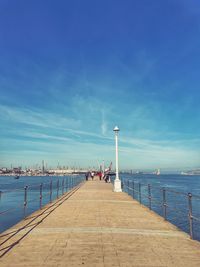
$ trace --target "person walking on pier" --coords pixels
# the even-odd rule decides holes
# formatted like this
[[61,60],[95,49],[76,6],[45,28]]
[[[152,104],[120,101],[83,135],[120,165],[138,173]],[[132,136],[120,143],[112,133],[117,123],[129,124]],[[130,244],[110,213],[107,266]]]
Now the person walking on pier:
[[99,180],[103,179],[102,178],[102,172],[98,172]]
[[85,175],[85,178],[87,182],[89,177],[89,172],[88,171]]
[[105,182],[108,183],[110,183],[110,178],[109,174],[106,174],[105,178]]

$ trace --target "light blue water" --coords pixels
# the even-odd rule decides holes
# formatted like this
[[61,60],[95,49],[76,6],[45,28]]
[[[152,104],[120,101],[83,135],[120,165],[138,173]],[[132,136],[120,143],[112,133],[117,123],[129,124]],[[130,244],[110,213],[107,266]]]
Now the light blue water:
[[[21,220],[24,216],[24,202],[25,192],[24,187],[28,185],[27,194],[27,203],[25,211],[26,216],[30,214],[39,209],[41,204],[43,206],[50,202],[50,197],[53,200],[62,195],[62,192],[68,191],[82,180],[85,178],[82,176],[76,176],[54,177],[46,176],[38,177],[34,176],[34,177],[29,176],[25,177],[21,176],[20,179],[14,179],[14,177],[0,176],[0,189],[1,193],[0,202],[0,232],[1,232],[9,228]],[[42,200],[40,204],[40,187],[41,183],[43,184],[42,189]],[[50,183],[52,179],[52,198],[50,195]],[[59,186],[57,185],[59,180]]]

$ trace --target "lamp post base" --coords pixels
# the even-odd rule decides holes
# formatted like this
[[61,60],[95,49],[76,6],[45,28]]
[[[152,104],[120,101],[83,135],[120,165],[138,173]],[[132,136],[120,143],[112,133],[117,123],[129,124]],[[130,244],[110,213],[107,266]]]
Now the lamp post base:
[[114,192],[122,192],[121,185],[121,180],[117,179],[115,179],[114,182],[114,190],[113,188]]

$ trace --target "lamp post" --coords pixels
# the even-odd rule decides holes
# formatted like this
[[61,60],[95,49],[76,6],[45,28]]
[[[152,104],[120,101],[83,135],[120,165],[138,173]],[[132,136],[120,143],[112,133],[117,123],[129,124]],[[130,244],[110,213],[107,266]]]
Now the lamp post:
[[116,126],[113,130],[115,133],[115,139],[116,155],[116,176],[114,182],[114,192],[122,192],[121,185],[121,180],[119,178],[118,160],[118,136],[119,128]]

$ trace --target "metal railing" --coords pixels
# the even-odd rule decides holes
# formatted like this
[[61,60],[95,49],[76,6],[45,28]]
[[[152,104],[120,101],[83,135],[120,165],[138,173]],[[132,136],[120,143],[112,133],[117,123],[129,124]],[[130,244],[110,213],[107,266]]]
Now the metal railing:
[[[1,205],[0,210],[0,232],[7,230],[8,226],[3,226],[2,217],[5,217],[6,222],[9,219],[5,216],[12,216],[13,219],[14,213],[19,219],[13,221],[13,224],[22,219],[32,212],[43,208],[43,206],[62,196],[69,191],[85,180],[85,176],[76,176],[72,177],[68,177],[63,177],[61,182],[58,178],[55,182],[51,179],[48,183],[33,184],[27,185],[22,188],[17,188],[6,190],[0,190],[0,201]],[[28,212],[28,208],[30,208],[31,212]],[[12,226],[9,222],[9,227]],[[3,208],[6,206],[8,208]],[[21,214],[21,216],[18,215]]]
[[160,215],[163,216],[164,220],[168,220],[184,231],[189,233],[191,239],[195,239],[200,240],[200,196],[191,193],[187,193],[179,192],[167,187],[163,187],[153,186],[150,184],[145,184],[138,181],[127,179],[122,178],[122,183],[123,191],[130,195],[140,203],[146,206]]

